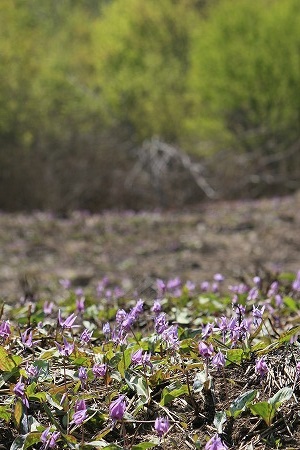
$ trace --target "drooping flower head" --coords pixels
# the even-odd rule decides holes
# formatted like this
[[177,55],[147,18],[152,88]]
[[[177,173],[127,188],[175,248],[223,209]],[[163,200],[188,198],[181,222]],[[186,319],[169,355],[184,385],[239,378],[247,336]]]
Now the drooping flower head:
[[228,450],[228,448],[222,441],[218,434],[215,434],[207,443],[205,447],[205,450]]
[[91,340],[93,333],[93,331],[89,331],[86,327],[82,333],[81,332],[80,340],[81,344],[88,344]]
[[29,408],[29,404],[25,391],[25,385],[22,381],[22,376],[15,386],[13,390],[16,396],[20,398],[25,406],[28,408]]
[[123,419],[124,414],[126,409],[126,402],[125,397],[124,395],[120,395],[117,399],[111,402],[109,408],[109,414],[111,419],[115,420],[119,420]]
[[92,371],[94,375],[96,378],[103,377],[104,377],[107,371],[107,364],[94,364],[93,368],[92,366]]
[[80,400],[78,400],[75,405],[75,411],[71,423],[70,421],[70,425],[74,425],[73,424],[77,425],[81,425],[87,417],[88,413],[87,414],[87,409],[85,401],[82,399]]
[[60,343],[55,342],[56,345],[60,354],[63,356],[70,356],[74,349],[74,343],[70,344],[66,339],[67,338],[63,337],[63,345],[58,344]]
[[255,371],[261,378],[265,376],[268,373],[269,369],[264,358],[265,357],[262,357],[256,360]]
[[226,361],[225,356],[220,350],[212,359],[212,365],[216,367],[218,369],[220,369],[225,366]]
[[50,427],[49,427],[45,429],[41,435],[41,441],[43,444],[42,449],[45,450],[55,448],[57,444],[57,441],[60,436],[60,432],[54,431],[56,432],[50,432]]
[[169,420],[167,417],[157,417],[155,421],[154,427],[159,437],[161,437],[165,434],[166,434],[170,427]]
[[200,341],[198,345],[199,354],[204,358],[208,358],[211,357],[214,351],[212,344],[207,345],[205,342],[201,341]]

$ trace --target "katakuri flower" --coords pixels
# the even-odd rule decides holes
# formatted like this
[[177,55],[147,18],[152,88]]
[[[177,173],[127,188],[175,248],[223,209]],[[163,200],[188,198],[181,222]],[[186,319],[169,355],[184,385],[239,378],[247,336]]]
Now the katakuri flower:
[[59,308],[58,315],[58,322],[62,328],[67,328],[65,329],[72,328],[73,326],[75,325],[73,325],[77,317],[75,314],[76,313],[73,313],[64,320],[62,320],[61,313],[60,309]]
[[45,450],[55,448],[57,444],[57,441],[60,436],[60,432],[54,431],[56,432],[50,432],[50,426],[43,431],[43,432],[40,439],[43,444],[42,449]]
[[74,349],[74,343],[70,344],[66,339],[67,338],[63,337],[63,345],[58,344],[60,343],[55,342],[56,345],[60,354],[63,356],[70,356],[72,353]]
[[92,371],[95,377],[97,378],[104,377],[106,375],[107,369],[107,364],[94,364],[93,368],[92,366]]
[[201,341],[200,341],[198,345],[199,354],[204,358],[209,359],[207,358],[211,357],[214,351],[212,344],[207,345],[205,342]]
[[116,420],[122,420],[126,409],[126,402],[125,397],[124,395],[120,395],[117,399],[111,402],[109,408],[109,414],[111,419]]
[[87,409],[86,404],[84,400],[78,400],[75,405],[75,411],[71,423],[70,421],[70,425],[74,425],[73,424],[77,425],[81,425],[87,417],[88,413],[87,414]]
[[219,369],[225,366],[226,360],[224,354],[220,351],[213,357],[211,362],[213,366],[214,366],[218,369]]
[[268,373],[269,369],[264,358],[265,357],[263,357],[256,360],[255,371],[261,378],[265,376]]
[[161,437],[165,434],[166,434],[170,427],[169,420],[166,416],[166,418],[162,417],[157,417],[155,421],[154,427],[159,437]]
[[13,390],[16,396],[20,398],[21,399],[23,404],[28,408],[29,408],[29,404],[25,391],[25,385],[22,381],[22,376],[15,386]]
[[227,450],[228,448],[222,441],[218,434],[215,434],[207,443],[205,447],[205,450]]

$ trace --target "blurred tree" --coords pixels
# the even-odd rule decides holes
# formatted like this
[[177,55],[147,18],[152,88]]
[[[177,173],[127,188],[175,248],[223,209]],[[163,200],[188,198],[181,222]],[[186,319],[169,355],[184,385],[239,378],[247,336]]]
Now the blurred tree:
[[98,84],[112,116],[131,127],[141,140],[156,134],[170,141],[181,140],[183,119],[188,112],[189,106],[186,97],[186,78],[189,67],[191,31],[199,22],[199,17],[196,0],[165,0],[159,3],[155,0],[144,1],[136,0],[116,0],[103,10],[103,17],[94,23],[93,38],[93,53],[97,75]]
[[193,102],[193,107],[186,121],[186,126],[199,142],[208,139],[211,143],[210,149],[214,148],[217,141],[223,145],[236,143],[236,147],[250,151],[259,148],[261,152],[274,152],[282,142],[287,145],[299,137],[300,85],[300,7],[298,0],[222,0],[212,5],[207,11],[207,17],[202,26],[193,29],[193,44],[191,68],[189,78],[190,96]]

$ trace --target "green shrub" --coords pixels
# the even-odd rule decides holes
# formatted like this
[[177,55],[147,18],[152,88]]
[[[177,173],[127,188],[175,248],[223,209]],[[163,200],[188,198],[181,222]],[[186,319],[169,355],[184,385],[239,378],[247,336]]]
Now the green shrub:
[[219,141],[223,145],[229,142],[251,151],[259,144],[264,146],[264,151],[274,151],[276,144],[292,142],[299,135],[300,85],[300,11],[298,0],[221,0],[207,10],[207,16],[202,25],[194,29],[191,70],[189,80],[190,95],[193,100],[193,107],[186,121],[186,128],[196,139],[212,141],[212,145]]
[[152,0],[143,1],[139,0],[115,0],[104,10],[102,19],[95,23],[94,32],[94,55],[99,86],[112,116],[131,126],[141,139],[157,135],[169,140],[179,140],[182,132],[184,118],[190,109],[186,96],[186,78],[189,65],[191,32],[200,18],[194,6],[196,2],[191,0],[166,0],[159,2]]

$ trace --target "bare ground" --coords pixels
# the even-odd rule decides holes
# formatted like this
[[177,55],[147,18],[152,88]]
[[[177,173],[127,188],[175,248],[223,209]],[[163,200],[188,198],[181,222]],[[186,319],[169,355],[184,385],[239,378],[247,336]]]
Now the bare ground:
[[37,295],[56,295],[59,278],[70,278],[74,286],[94,288],[99,280],[106,275],[116,281],[128,278],[128,289],[138,288],[145,289],[152,285],[155,278],[171,278],[178,275],[185,280],[189,279],[195,282],[210,280],[215,273],[220,272],[226,277],[228,283],[257,274],[275,273],[279,271],[296,271],[300,269],[300,191],[295,196],[251,201],[203,203],[191,210],[135,213],[131,212],[109,212],[97,215],[77,211],[64,218],[59,218],[52,214],[36,212],[30,215],[0,213],[0,270],[1,298],[14,303],[26,291],[31,291]]

